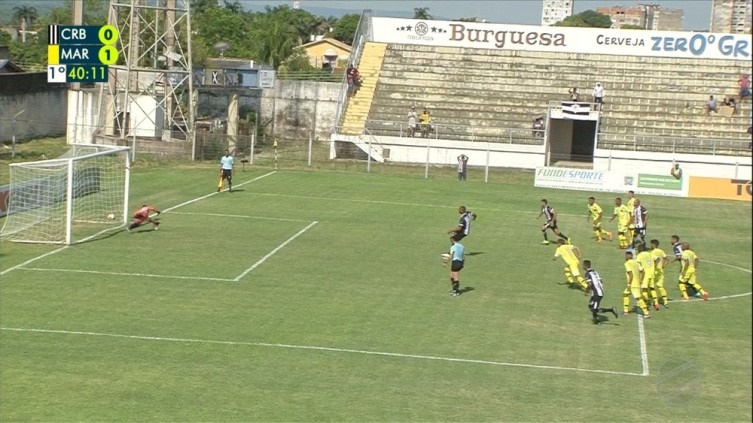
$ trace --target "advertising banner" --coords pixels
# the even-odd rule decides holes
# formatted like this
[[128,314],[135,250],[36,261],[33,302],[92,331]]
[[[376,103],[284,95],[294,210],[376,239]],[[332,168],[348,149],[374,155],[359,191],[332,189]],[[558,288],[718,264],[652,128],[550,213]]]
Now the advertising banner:
[[687,181],[683,178],[678,179],[668,174],[663,175],[653,174],[638,174],[637,179],[637,183],[634,191],[639,194],[674,196],[682,197],[687,196]]
[[753,188],[751,180],[743,179],[714,178],[706,177],[695,177],[691,176],[689,179],[689,187],[688,196],[692,198],[700,198],[723,199],[741,201],[750,201],[753,197]]
[[599,171],[587,169],[581,169],[550,167],[541,167],[536,169],[535,174],[534,186],[541,187],[589,191],[622,191],[626,182],[632,182],[632,177],[627,181],[623,178],[617,176],[607,171]]
[[672,196],[683,197],[687,196],[687,181],[683,178],[679,180],[670,175],[632,174],[625,174],[616,172],[554,167],[541,167],[536,169],[534,186],[552,188],[601,192],[609,192],[622,193],[632,190],[637,194]]
[[434,20],[427,21],[411,19],[372,17],[373,42],[484,49],[618,55],[625,56],[734,60],[751,60],[752,46],[750,34],[697,33],[692,32],[644,31],[590,28],[535,26]]

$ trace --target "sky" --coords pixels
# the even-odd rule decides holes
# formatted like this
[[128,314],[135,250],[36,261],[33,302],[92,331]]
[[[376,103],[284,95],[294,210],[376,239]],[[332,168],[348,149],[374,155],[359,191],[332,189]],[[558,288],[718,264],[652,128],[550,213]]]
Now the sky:
[[[335,9],[351,11],[369,8],[378,16],[388,16],[405,17],[418,7],[428,7],[430,12],[435,18],[454,19],[462,17],[476,17],[497,23],[540,25],[542,4],[542,0],[499,0],[495,1],[461,0],[452,1],[432,0],[407,1],[379,0],[366,1],[356,0],[299,0],[302,8],[317,14],[315,9]],[[648,0],[640,3],[654,3],[668,9],[684,9],[684,30],[703,30],[709,28],[711,4],[711,0]],[[639,2],[635,0],[574,0],[574,13],[605,6],[622,5],[635,5]],[[266,5],[293,4],[293,0],[278,1],[272,0],[263,1],[249,0],[240,0],[246,9],[259,9]]]

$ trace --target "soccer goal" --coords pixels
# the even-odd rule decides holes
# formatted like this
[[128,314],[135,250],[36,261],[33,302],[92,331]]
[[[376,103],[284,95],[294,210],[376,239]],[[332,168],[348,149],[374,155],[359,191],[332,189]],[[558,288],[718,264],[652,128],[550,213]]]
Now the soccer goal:
[[67,244],[76,243],[121,226],[127,222],[130,167],[129,148],[100,145],[81,145],[73,144],[68,152],[56,159],[22,163],[10,164],[10,188],[7,207],[7,213],[0,237],[16,242]]

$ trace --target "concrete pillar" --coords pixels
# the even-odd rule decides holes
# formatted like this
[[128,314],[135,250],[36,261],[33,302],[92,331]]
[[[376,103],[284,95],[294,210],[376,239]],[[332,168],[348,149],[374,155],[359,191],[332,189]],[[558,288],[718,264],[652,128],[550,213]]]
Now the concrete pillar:
[[231,153],[231,154],[235,152],[238,134],[239,118],[239,96],[237,92],[233,92],[230,96],[230,100],[228,106],[227,132],[228,138],[228,149]]

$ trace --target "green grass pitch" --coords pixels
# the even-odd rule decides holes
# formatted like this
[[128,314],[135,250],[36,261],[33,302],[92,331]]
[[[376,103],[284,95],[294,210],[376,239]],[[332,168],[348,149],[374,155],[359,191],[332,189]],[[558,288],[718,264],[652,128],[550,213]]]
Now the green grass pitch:
[[[606,280],[605,306],[620,307],[624,278],[622,254],[615,242],[595,243],[586,219],[586,198],[593,194],[609,216],[614,194],[533,189],[531,173],[495,177],[495,183],[457,182],[448,175],[425,179],[376,168],[374,174],[254,169],[236,173],[236,192],[209,195],[216,184],[216,167],[153,167],[133,171],[131,204],[152,203],[164,209],[160,231],[118,232],[70,248],[2,243],[0,255],[0,421],[751,421],[751,204],[641,196],[650,213],[649,238],[658,238],[669,253],[669,236],[676,233],[689,242],[700,256],[699,279],[714,301],[675,302],[643,323],[635,315],[592,325],[583,293],[563,287],[562,262],[552,260],[554,247],[540,245],[538,201],[546,197],[561,215],[558,223]],[[451,298],[448,272],[439,256],[449,245],[446,231],[457,223],[460,203],[479,214],[464,245],[471,254],[461,275],[462,296]],[[676,262],[666,273],[670,298],[678,299]]]

